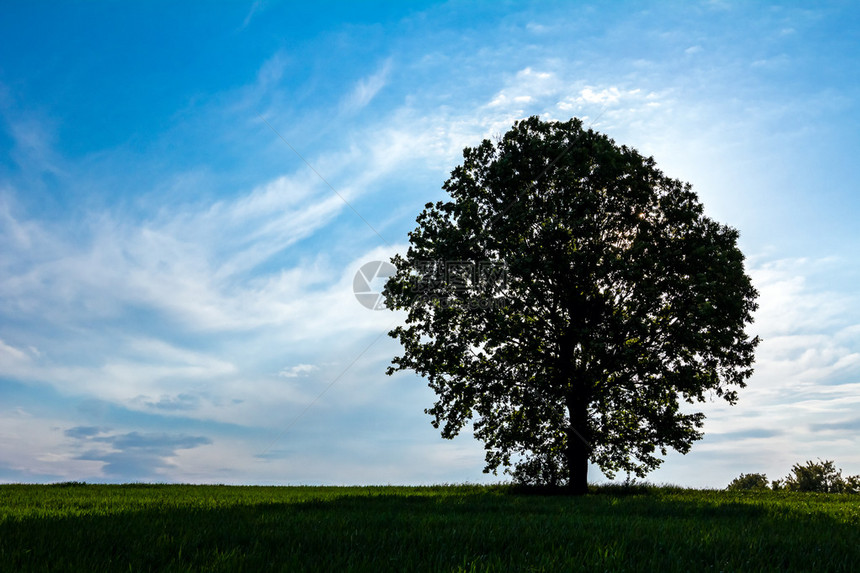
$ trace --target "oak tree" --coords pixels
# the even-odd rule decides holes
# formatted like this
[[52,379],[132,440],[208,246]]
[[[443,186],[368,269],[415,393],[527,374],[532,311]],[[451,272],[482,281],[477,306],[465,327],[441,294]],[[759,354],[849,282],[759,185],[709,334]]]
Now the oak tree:
[[387,371],[411,370],[426,378],[438,399],[427,411],[445,438],[453,438],[469,423],[486,450],[486,472],[503,469],[523,483],[567,484],[573,493],[586,493],[589,461],[611,478],[619,470],[643,476],[661,463],[669,448],[685,454],[702,435],[703,414],[681,403],[695,404],[715,395],[734,405],[751,372],[757,340],[746,333],[758,297],[745,270],[736,230],[709,219],[690,185],[664,175],[650,158],[582,125],[578,119],[558,123],[533,117],[518,122],[502,137],[464,150],[463,160],[443,186],[451,200],[428,203],[418,217],[407,253],[391,259],[398,271],[388,279],[384,292],[388,308],[407,312],[405,324],[389,332],[404,348]]

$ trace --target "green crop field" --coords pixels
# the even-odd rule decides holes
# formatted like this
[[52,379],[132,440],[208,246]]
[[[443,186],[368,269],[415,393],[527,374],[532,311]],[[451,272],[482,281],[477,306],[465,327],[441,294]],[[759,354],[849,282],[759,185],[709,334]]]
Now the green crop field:
[[592,488],[592,494],[580,498],[526,492],[503,486],[377,487],[250,487],[171,485],[58,485],[0,485],[0,571],[499,571],[856,571],[860,566],[860,502],[858,496],[772,492],[733,492],[654,488]]

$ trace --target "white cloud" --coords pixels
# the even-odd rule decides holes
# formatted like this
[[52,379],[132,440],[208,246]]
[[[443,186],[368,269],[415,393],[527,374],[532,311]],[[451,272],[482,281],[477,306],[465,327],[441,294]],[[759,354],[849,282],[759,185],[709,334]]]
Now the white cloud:
[[486,106],[490,108],[499,108],[514,113],[522,113],[522,105],[532,103],[558,93],[560,86],[558,79],[553,72],[545,71],[536,71],[529,66],[517,72],[507,83],[506,87],[496,93]]
[[[346,205],[311,176],[302,175],[288,179],[282,177],[230,202],[219,202],[204,212],[177,211],[162,219],[135,224],[105,215],[93,221],[91,242],[81,245],[69,244],[42,227],[30,236],[43,238],[40,245],[20,242],[16,260],[7,260],[7,267],[16,266],[0,287],[0,296],[28,314],[38,314],[56,320],[74,320],[96,316],[118,316],[127,305],[144,305],[182,319],[185,328],[200,329],[241,328],[283,320],[285,312],[295,303],[286,298],[278,301],[272,297],[289,297],[295,289],[289,272],[268,283],[264,290],[249,280],[251,270],[328,224]],[[20,223],[6,216],[14,229],[37,226],[35,222]],[[272,314],[273,305],[284,310]],[[306,272],[293,269],[292,276]]]
[[[725,484],[742,472],[764,472],[772,479],[785,476],[793,463],[819,458],[833,459],[850,473],[860,473],[860,439],[850,429],[818,431],[829,423],[854,419],[860,402],[860,319],[857,313],[857,300],[809,286],[839,268],[838,259],[782,259],[756,263],[748,270],[760,292],[760,307],[751,330],[764,338],[756,353],[755,372],[747,387],[741,390],[738,405],[730,406],[720,401],[694,406],[706,413],[705,439],[686,456],[672,456],[665,469],[654,474],[655,481],[668,474],[684,476],[683,484],[693,486],[711,486]],[[744,431],[761,437],[744,439]]]
[[6,364],[26,362],[30,360],[26,353],[12,346],[8,345],[0,338],[0,368]]
[[541,34],[545,33],[548,29],[548,27],[544,25],[534,22],[530,22],[526,24],[526,30],[533,33],[537,34]]
[[643,94],[641,88],[623,89],[617,86],[598,88],[594,86],[586,86],[579,89],[571,89],[579,94],[567,97],[555,103],[556,108],[567,113],[572,112],[582,118],[588,118],[585,110],[593,110],[594,115],[591,121],[612,118],[613,122],[630,125],[632,118],[637,122],[647,121],[652,118],[656,108],[660,107],[663,103],[661,96],[653,92]]
[[387,83],[389,74],[393,63],[388,58],[378,70],[369,76],[358,81],[352,91],[345,99],[342,104],[342,108],[348,112],[355,112],[367,106],[377,94]]
[[839,261],[834,259],[810,260],[802,259],[784,259],[760,263],[750,268],[750,275],[760,294],[760,307],[756,314],[756,329],[765,338],[786,334],[823,332],[831,330],[835,325],[844,324],[847,310],[852,308],[852,298],[844,294],[813,288],[807,285],[810,275],[836,272]]
[[0,108],[0,113],[5,116],[8,127],[8,132],[12,139],[14,144],[9,155],[19,166],[23,172],[29,176],[36,177],[42,173],[49,173],[54,176],[61,177],[67,175],[67,168],[64,161],[54,150],[54,145],[56,138],[56,127],[53,121],[31,115],[11,114]]
[[595,92],[593,88],[587,87],[580,92],[580,96],[576,100],[577,102],[598,103],[616,103],[621,99],[621,94],[617,87],[612,87]]
[[268,2],[264,0],[255,0],[252,5],[244,19],[240,29],[243,30],[248,27],[251,21],[257,14],[262,12],[265,8]]
[[305,375],[318,369],[317,366],[309,364],[300,364],[289,367],[286,367],[279,371],[278,376],[285,378],[296,378]]
[[29,348],[25,350],[9,344],[0,339],[0,376],[17,377],[24,376],[33,366],[34,360],[38,358],[40,354],[37,350]]
[[[296,171],[210,204],[177,204],[139,221],[107,211],[85,220],[85,240],[68,240],[59,229],[15,214],[9,202],[0,203],[0,236],[8,237],[15,248],[0,254],[0,263],[10,270],[0,288],[4,310],[54,330],[74,329],[81,333],[72,345],[46,335],[30,340],[6,340],[0,351],[1,373],[27,383],[47,383],[65,396],[97,398],[130,410],[255,427],[279,424],[285,412],[312,403],[320,390],[343,373],[343,369],[364,350],[365,332],[383,333],[393,326],[391,314],[369,311],[356,302],[352,292],[352,277],[362,263],[388,257],[405,246],[378,247],[344,262],[295,246],[325,229],[347,205],[304,165]],[[354,202],[386,176],[406,177],[412,166],[454,156],[463,142],[451,137],[438,117],[415,120],[408,110],[383,129],[371,125],[362,145],[311,158],[315,167],[332,180],[350,181],[339,193]],[[102,325],[131,320],[136,312],[147,317],[135,336],[101,333]],[[302,254],[276,270],[258,270],[285,251]],[[283,369],[281,377],[272,374],[274,361],[293,360],[298,367]],[[44,351],[20,360],[29,344]],[[356,402],[373,399],[366,386]],[[381,376],[384,366],[377,367],[373,376]]]
[[0,470],[15,477],[7,481],[30,482],[43,482],[73,480],[79,479],[83,475],[98,475],[101,464],[97,462],[75,459],[75,452],[68,449],[66,439],[58,427],[66,421],[63,416],[54,416],[47,418],[42,415],[35,415],[16,407],[14,410],[0,411]]
[[278,83],[282,77],[288,60],[286,54],[282,51],[278,51],[274,55],[264,62],[258,71],[257,76],[257,82],[255,88],[259,90],[265,90],[272,87]]
[[779,54],[779,55],[772,57],[754,60],[750,65],[752,68],[772,70],[781,69],[788,69],[792,64],[792,60],[787,54]]

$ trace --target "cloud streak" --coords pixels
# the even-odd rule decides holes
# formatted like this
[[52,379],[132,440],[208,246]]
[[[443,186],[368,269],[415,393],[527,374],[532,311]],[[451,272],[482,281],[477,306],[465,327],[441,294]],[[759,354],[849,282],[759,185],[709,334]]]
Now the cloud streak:
[[386,85],[392,68],[392,60],[389,58],[384,61],[377,71],[370,75],[358,81],[353,89],[345,99],[342,104],[343,110],[348,113],[354,113],[366,107]]

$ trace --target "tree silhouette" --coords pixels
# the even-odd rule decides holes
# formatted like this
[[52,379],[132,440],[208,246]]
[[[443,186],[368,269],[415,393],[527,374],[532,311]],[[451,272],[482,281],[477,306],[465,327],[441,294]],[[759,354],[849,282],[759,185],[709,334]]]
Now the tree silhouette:
[[403,354],[394,358],[387,374],[409,369],[425,377],[438,399],[427,411],[445,438],[453,438],[471,421],[475,437],[486,444],[486,473],[502,467],[522,483],[567,484],[573,493],[586,493],[589,460],[610,477],[622,470],[642,477],[660,464],[669,447],[685,454],[701,435],[703,414],[682,411],[680,399],[692,404],[714,394],[733,404],[750,373],[758,338],[750,339],[744,328],[752,319],[757,293],[745,272],[736,230],[708,219],[690,185],[664,176],[652,159],[582,126],[582,121],[544,122],[534,117],[517,122],[500,140],[465,149],[463,162],[443,185],[452,200],[427,204],[417,219],[406,255],[391,258],[398,271],[385,284],[386,306],[408,312],[406,323],[388,333],[402,344]]

